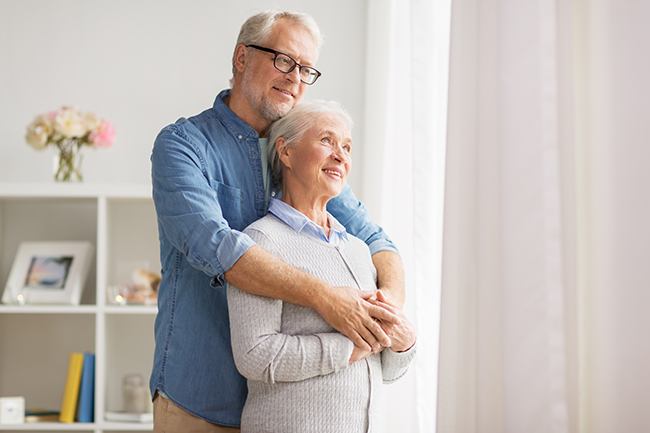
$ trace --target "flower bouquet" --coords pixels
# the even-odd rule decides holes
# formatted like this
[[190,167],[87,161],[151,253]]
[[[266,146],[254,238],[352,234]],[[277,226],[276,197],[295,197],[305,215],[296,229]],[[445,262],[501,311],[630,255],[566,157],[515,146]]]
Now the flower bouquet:
[[105,119],[101,119],[91,113],[82,113],[77,107],[63,106],[58,110],[39,115],[28,126],[25,138],[28,144],[37,150],[43,150],[49,145],[56,146],[59,153],[58,166],[54,176],[56,181],[68,181],[77,180],[81,181],[83,177],[80,170],[80,166],[82,157],[80,151],[82,145],[94,148],[107,148],[113,145],[115,134],[114,126]]

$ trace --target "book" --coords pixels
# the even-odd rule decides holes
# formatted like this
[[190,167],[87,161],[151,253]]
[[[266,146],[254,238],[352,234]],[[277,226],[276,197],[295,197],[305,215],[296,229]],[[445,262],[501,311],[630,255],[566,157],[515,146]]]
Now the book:
[[59,418],[59,422],[70,423],[74,422],[76,411],[83,364],[84,354],[74,352],[70,354],[64,391]]
[[58,411],[42,409],[38,408],[39,409],[27,409],[25,412],[25,423],[51,422],[57,422],[59,419],[60,412]]
[[131,422],[135,422],[146,423],[153,422],[153,413],[139,413],[117,412],[105,412],[105,419],[108,421]]
[[79,392],[78,405],[78,421],[82,423],[92,423],[94,419],[94,394],[95,372],[95,355],[91,353],[85,353],[84,356],[82,372]]

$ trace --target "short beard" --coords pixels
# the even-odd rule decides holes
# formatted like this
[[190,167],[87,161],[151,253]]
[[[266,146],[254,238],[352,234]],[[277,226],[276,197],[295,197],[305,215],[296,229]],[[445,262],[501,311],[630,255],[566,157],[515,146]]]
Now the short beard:
[[271,122],[278,120],[289,112],[291,108],[281,103],[273,104],[266,95],[264,95],[260,87],[255,83],[250,74],[244,74],[241,84],[242,91],[252,107],[266,119]]

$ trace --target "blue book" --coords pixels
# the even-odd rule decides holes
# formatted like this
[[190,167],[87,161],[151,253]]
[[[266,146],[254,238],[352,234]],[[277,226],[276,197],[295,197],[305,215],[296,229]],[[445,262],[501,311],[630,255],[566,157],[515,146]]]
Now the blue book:
[[82,373],[79,393],[78,406],[79,422],[86,423],[92,423],[94,420],[94,394],[95,372],[95,355],[91,353],[85,353],[84,356]]

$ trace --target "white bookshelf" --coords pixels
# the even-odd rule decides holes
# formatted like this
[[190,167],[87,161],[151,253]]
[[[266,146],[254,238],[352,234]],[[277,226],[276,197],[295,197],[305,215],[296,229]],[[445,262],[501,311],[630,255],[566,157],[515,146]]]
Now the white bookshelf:
[[110,306],[106,300],[106,287],[128,281],[133,267],[144,266],[158,273],[160,269],[157,226],[150,185],[37,183],[0,183],[0,290],[4,289],[18,246],[22,241],[91,241],[95,246],[95,257],[79,306],[51,305],[0,305],[0,396],[24,396],[26,408],[60,409],[70,353],[90,351],[96,353],[95,402],[95,423],[31,423],[20,425],[0,425],[0,431],[48,431],[69,432],[152,431],[152,424],[107,422],[103,419],[106,412],[122,410],[122,379],[125,374],[138,373],[148,382],[153,359],[155,306]]

